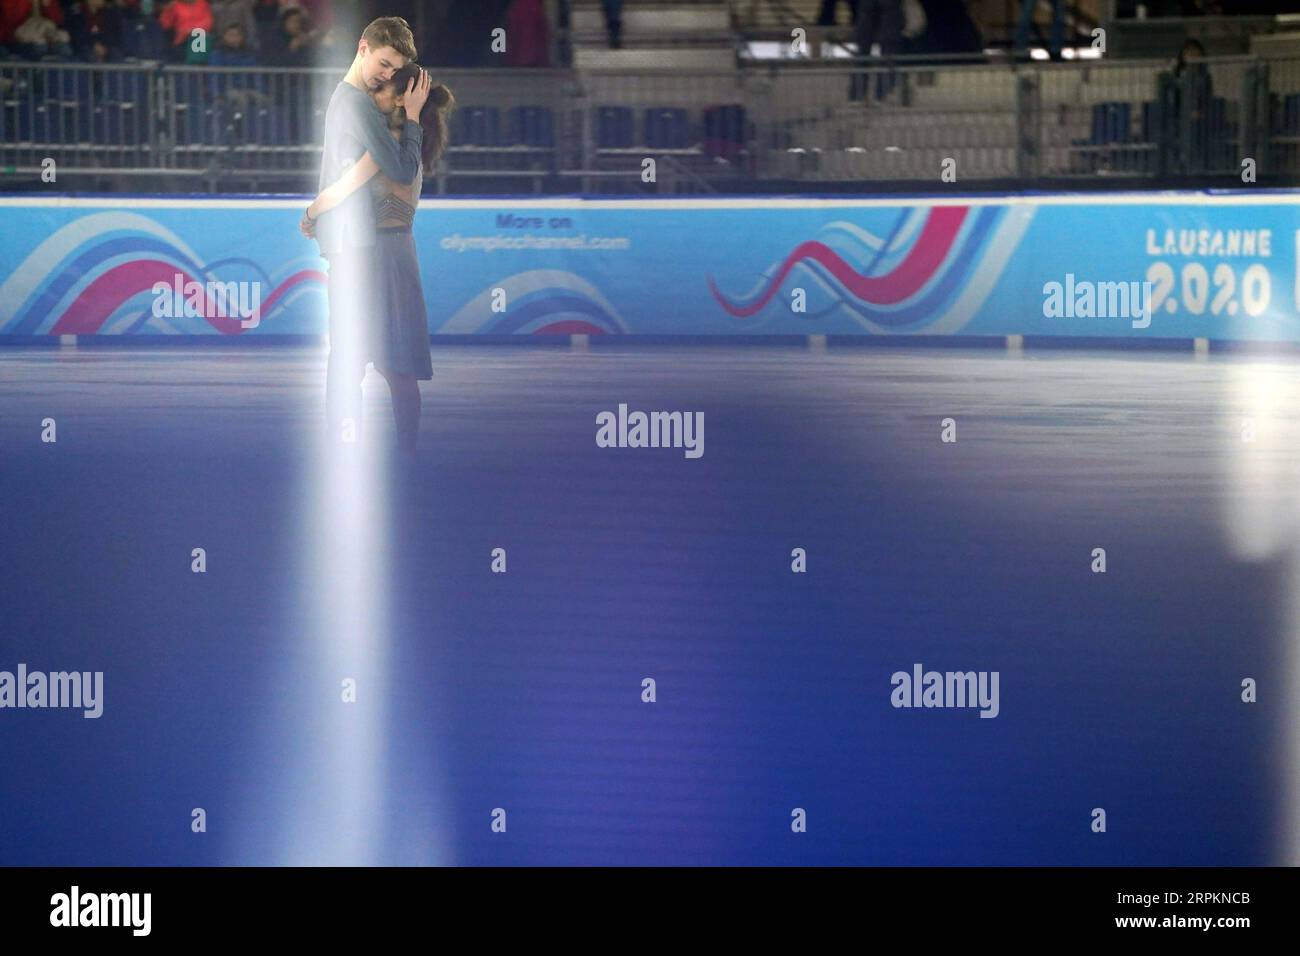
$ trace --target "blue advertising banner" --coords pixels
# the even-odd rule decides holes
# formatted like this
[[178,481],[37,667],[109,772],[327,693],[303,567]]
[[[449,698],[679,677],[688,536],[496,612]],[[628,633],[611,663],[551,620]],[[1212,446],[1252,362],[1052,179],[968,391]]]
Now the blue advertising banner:
[[[431,334],[880,335],[1047,335],[1300,342],[1300,192],[1230,192],[881,199],[425,199],[414,223]],[[0,334],[11,336],[163,334],[253,336],[325,334],[327,264],[297,228],[304,201],[293,199],[0,197],[5,225],[0,255]]]

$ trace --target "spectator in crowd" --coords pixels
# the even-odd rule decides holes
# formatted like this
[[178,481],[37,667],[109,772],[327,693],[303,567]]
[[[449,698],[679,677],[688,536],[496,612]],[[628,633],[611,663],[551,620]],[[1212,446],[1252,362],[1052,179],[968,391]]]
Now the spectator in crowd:
[[[1029,41],[1035,12],[1038,5],[1038,0],[1021,0],[1021,14],[1014,40],[1014,50],[1027,53],[1029,47]],[[1060,60],[1064,34],[1064,0],[1050,0],[1051,12],[1051,29],[1049,45],[1050,57],[1055,60]]]
[[120,6],[110,0],[83,0],[72,8],[69,19],[69,26],[74,51],[78,58],[96,62],[105,62],[121,58],[123,45],[123,13]]
[[622,13],[622,0],[602,0],[602,5],[610,49],[621,49]]
[[[34,13],[35,0],[0,0],[0,45],[14,46],[14,35],[18,27]],[[43,15],[59,26],[65,26],[64,13],[58,0],[48,0],[43,6]]]
[[[46,0],[37,0],[32,5],[30,15],[14,30],[14,41],[20,54],[32,59],[71,59],[73,55],[70,35],[45,13]],[[57,9],[57,2],[52,5]]]
[[[30,18],[39,5],[33,0],[0,0],[0,48],[8,48],[13,54],[18,52],[18,43],[14,35],[19,27]],[[58,0],[50,0],[40,8],[44,16],[60,27],[65,26],[64,14]]]
[[910,52],[923,53],[928,55],[981,53],[984,48],[982,35],[969,13],[967,0],[918,0],[923,12],[924,32],[919,36]]
[[507,37],[506,64],[513,67],[549,67],[549,26],[541,0],[512,0],[506,14],[506,31]]
[[1202,44],[1194,38],[1187,38],[1174,65],[1173,99],[1175,107],[1174,116],[1180,118],[1185,114],[1188,118],[1186,126],[1187,135],[1184,141],[1185,154],[1181,163],[1183,172],[1193,173],[1209,171],[1211,147],[1213,92],[1212,77],[1204,62],[1205,50]]
[[[832,26],[836,24],[836,14],[841,0],[822,0],[817,22],[818,26]],[[858,0],[844,0],[849,7],[851,23],[856,23],[858,11]]]
[[[903,9],[903,0],[860,0],[855,30],[859,58],[869,56],[874,45],[878,44],[883,57],[895,56],[902,51]],[[857,100],[865,94],[867,85],[867,74],[854,74],[850,82],[850,98]],[[882,98],[892,91],[897,79],[893,74],[882,74],[877,81],[876,98]]]
[[208,61],[211,66],[257,66],[257,55],[247,44],[243,25],[237,21],[227,22],[223,29],[217,46],[211,53]]
[[268,54],[277,48],[279,37],[279,21],[281,13],[279,0],[254,0],[252,11],[254,22],[254,32],[258,40],[257,47],[263,64],[272,65]]
[[421,55],[422,62],[444,65],[453,62],[452,57],[454,4],[451,0],[430,0],[426,8],[425,27],[423,35],[417,38],[417,45]]
[[304,11],[298,7],[288,7],[282,13],[280,23],[280,33],[279,52],[275,60],[276,65],[295,67],[309,67],[315,65],[317,48],[320,38],[319,33]]
[[123,52],[127,58],[154,60],[165,58],[170,48],[170,39],[165,35],[156,15],[155,0],[114,0],[122,18]]
[[[284,0],[281,7],[298,6],[302,8],[311,23],[321,36],[327,33],[334,25],[334,13],[331,0]],[[389,9],[392,4],[385,4],[384,8]],[[356,50],[351,50],[350,55],[354,54]]]
[[[242,136],[248,131],[245,125],[259,110],[270,105],[270,100],[264,88],[259,88],[258,80],[266,80],[257,74],[230,74],[220,73],[208,76],[210,96],[220,105],[222,119],[233,135]],[[236,21],[226,24],[217,45],[210,54],[209,65],[224,67],[253,67],[258,62],[256,53],[247,46],[242,24]]]
[[[169,38],[171,59],[188,63],[202,63],[207,61],[207,50],[210,40],[206,35],[211,33],[213,25],[212,11],[208,0],[172,0],[162,10],[159,16],[159,23]],[[205,39],[200,49],[194,41],[194,30],[203,30]]]
[[[428,38],[427,54],[421,58],[423,62],[434,63],[444,67],[496,67],[502,65],[503,55],[492,50],[492,31],[503,25],[508,4],[507,0],[474,0],[473,4],[458,0],[449,4],[440,21],[435,19]],[[436,8],[432,13],[435,18],[440,14]],[[426,45],[419,48],[424,52]]]
[[233,23],[240,25],[245,51],[255,51],[259,45],[259,38],[254,10],[255,0],[210,0],[214,27],[219,37],[224,34],[226,27]]
[[[356,50],[347,44],[356,33],[352,26],[339,21],[329,0],[251,0],[253,27],[257,35],[257,51],[261,64],[268,66],[316,66],[333,62],[343,66],[350,65]],[[304,20],[291,22],[288,28],[299,32],[293,36],[285,34],[285,21],[291,10],[297,10]]]
[[905,55],[923,54],[928,52],[928,43],[925,37],[928,26],[926,9],[920,0],[903,0],[902,7],[903,20],[901,52]]
[[1205,58],[1206,52],[1202,42],[1189,36],[1185,41],[1175,62],[1175,74],[1180,75],[1187,71],[1190,64],[1196,64],[1196,68],[1204,68],[1199,62]]

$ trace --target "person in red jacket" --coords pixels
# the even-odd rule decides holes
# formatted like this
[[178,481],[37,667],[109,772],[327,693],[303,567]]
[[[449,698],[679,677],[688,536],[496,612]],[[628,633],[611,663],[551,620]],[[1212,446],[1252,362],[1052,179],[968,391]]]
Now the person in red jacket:
[[[211,35],[213,27],[213,16],[208,0],[173,0],[159,14],[159,24],[169,37],[173,58],[187,62],[206,62],[208,49],[216,45],[219,38]],[[202,50],[194,50],[192,32],[201,28],[207,35]]]
[[[0,0],[0,46],[9,46],[15,43],[15,32],[19,26],[31,17],[34,11],[34,0]],[[64,14],[58,0],[44,0],[42,15],[60,27],[65,27]]]
[[549,26],[541,0],[513,0],[506,13],[506,63],[513,67],[549,67]]

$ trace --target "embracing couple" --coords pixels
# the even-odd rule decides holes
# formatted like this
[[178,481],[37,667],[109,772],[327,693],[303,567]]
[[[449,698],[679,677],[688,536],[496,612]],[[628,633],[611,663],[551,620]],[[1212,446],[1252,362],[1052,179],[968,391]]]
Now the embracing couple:
[[353,440],[361,426],[361,382],[371,361],[389,383],[400,450],[414,451],[420,416],[419,380],[433,378],[427,318],[412,227],[424,175],[431,174],[448,141],[448,117],[454,101],[446,86],[436,85],[417,64],[413,36],[405,19],[385,16],[370,23],[363,32],[351,67],[332,95],[325,118],[325,136],[318,195],[299,224],[303,234],[316,239],[328,264],[329,348],[326,389],[327,422],[332,441]]

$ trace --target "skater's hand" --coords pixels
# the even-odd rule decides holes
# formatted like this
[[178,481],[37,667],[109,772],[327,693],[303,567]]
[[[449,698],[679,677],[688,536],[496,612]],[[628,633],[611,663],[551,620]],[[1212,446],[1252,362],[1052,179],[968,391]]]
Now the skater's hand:
[[304,237],[311,239],[315,238],[315,222],[305,210],[303,216],[300,222],[300,230]]
[[431,77],[428,71],[421,70],[418,78],[412,80],[404,94],[403,99],[404,109],[407,116],[417,122],[429,95],[432,84]]

